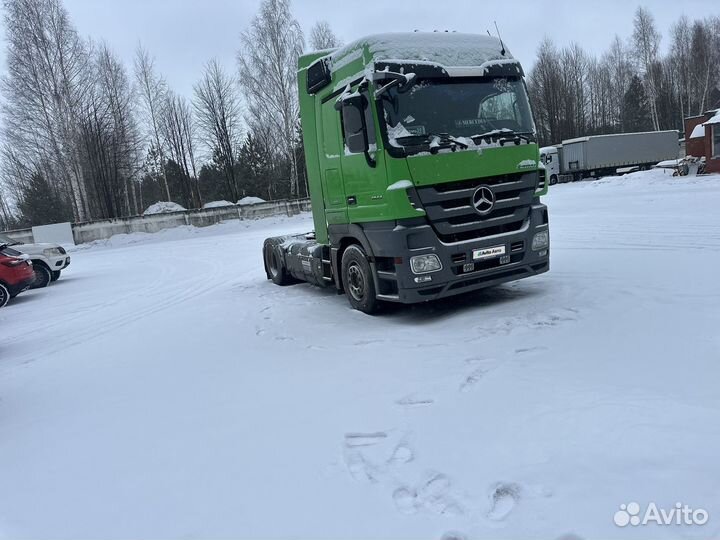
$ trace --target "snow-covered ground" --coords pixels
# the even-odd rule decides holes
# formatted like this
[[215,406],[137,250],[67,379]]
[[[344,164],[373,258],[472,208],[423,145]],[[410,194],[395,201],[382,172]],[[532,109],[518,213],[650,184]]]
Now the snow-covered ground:
[[[311,216],[224,224],[204,229],[180,228],[153,235],[133,235],[76,249],[70,269],[49,289],[26,293],[0,312],[0,538],[331,538],[568,538],[708,538],[720,535],[720,390],[720,177],[672,178],[669,171],[657,170],[601,181],[553,186],[549,197],[552,238],[551,271],[545,275],[467,296],[415,307],[396,307],[375,318],[351,310],[345,298],[307,285],[279,288],[264,279],[260,251],[265,236],[311,229]],[[711,518],[704,526],[615,526],[612,515],[630,501],[671,509],[678,502],[706,510]]]

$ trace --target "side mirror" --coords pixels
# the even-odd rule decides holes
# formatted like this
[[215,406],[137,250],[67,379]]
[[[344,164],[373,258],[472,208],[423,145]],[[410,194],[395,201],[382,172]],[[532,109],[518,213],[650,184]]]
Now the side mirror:
[[345,137],[345,142],[348,148],[351,153],[367,153],[369,148],[367,128],[365,118],[366,98],[360,94],[356,94],[343,98],[341,107],[343,126]]

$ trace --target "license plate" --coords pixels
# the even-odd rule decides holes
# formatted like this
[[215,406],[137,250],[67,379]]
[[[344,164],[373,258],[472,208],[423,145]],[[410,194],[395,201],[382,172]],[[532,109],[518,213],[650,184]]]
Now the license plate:
[[506,249],[505,245],[500,245],[487,248],[473,250],[473,260],[479,260],[488,259],[498,257],[503,255],[506,253]]

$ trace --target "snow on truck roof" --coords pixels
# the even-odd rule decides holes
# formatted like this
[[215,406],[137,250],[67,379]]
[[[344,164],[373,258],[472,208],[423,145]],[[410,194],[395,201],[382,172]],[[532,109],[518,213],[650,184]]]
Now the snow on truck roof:
[[357,40],[334,51],[328,55],[332,61],[332,70],[336,71],[352,62],[361,58],[365,64],[382,61],[391,63],[424,62],[445,67],[470,68],[481,68],[491,65],[517,62],[506,48],[504,56],[499,38],[483,35],[441,32],[414,32],[412,33],[390,33],[371,35]]
[[595,135],[587,136],[564,140],[562,141],[563,145],[568,144],[581,142],[585,142],[591,139],[626,136],[641,135],[657,134],[662,133],[678,133],[677,130],[667,130],[663,131],[651,131],[641,132],[621,133],[611,134]]

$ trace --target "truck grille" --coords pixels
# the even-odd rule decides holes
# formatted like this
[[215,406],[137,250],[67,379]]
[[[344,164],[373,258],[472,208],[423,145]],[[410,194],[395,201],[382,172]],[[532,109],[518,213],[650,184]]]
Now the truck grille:
[[[528,216],[538,181],[538,173],[534,171],[485,178],[481,178],[417,188],[417,194],[431,224],[442,242],[453,243],[516,231],[520,230]],[[495,205],[489,214],[481,215],[476,211],[472,203],[474,192],[482,185],[489,186],[496,196]]]

